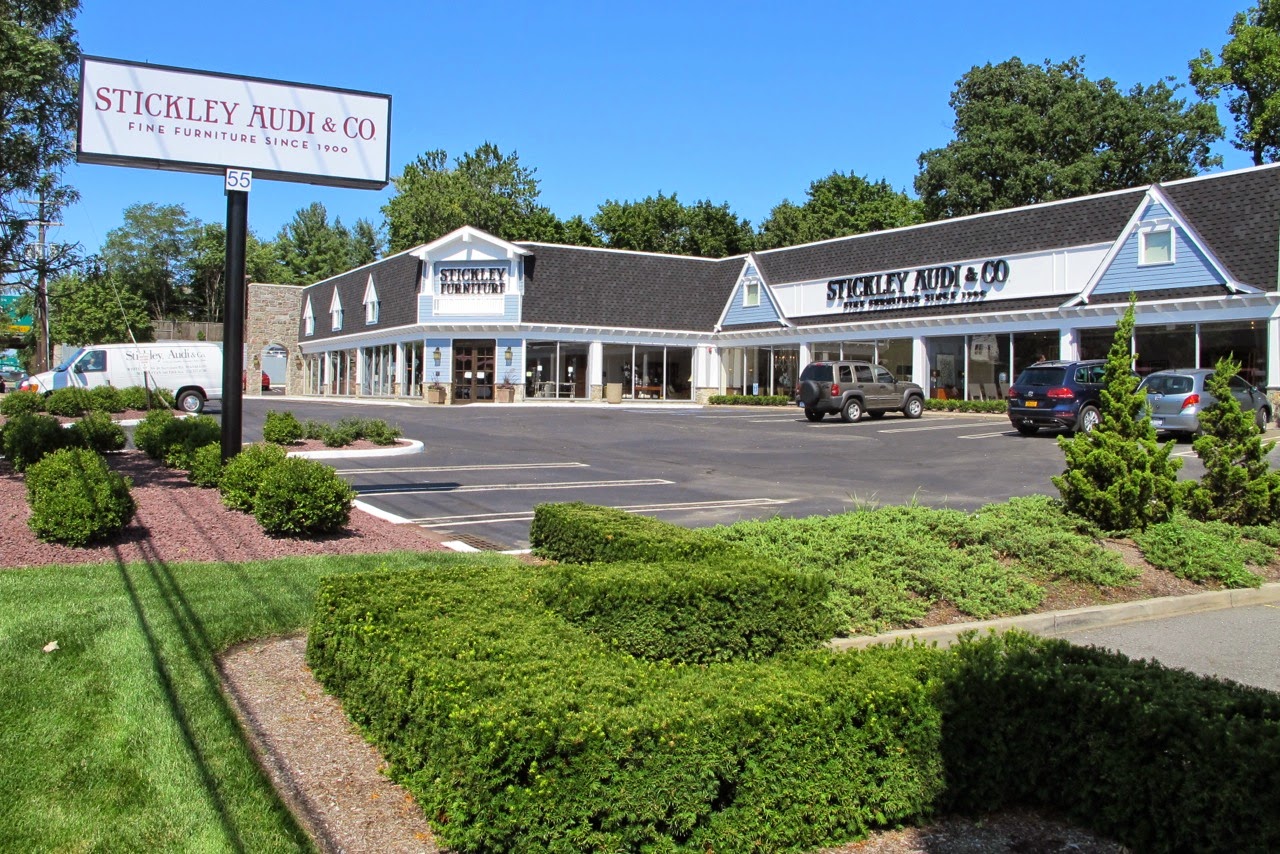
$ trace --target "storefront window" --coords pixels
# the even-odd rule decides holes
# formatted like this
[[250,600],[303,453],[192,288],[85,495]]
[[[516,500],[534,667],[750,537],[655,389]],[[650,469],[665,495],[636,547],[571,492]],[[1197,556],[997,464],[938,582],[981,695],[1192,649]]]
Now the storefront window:
[[876,361],[890,370],[898,380],[910,380],[913,375],[914,364],[913,355],[914,350],[912,339],[908,338],[882,340],[877,343],[876,354]]
[[725,385],[725,392],[730,395],[744,394],[745,356],[745,350],[741,348],[728,348],[721,351],[722,368]]
[[374,347],[361,348],[362,371],[361,394],[368,396],[392,396],[394,392],[394,381],[396,372],[395,353],[396,349],[395,345],[382,345]]
[[525,394],[527,398],[558,398],[560,390],[557,383],[556,356],[557,342],[528,342],[526,346],[526,387]]
[[1266,321],[1246,321],[1237,323],[1205,324],[1200,325],[1200,367],[1214,367],[1219,359],[1225,356],[1232,356],[1241,365],[1240,376],[1253,384],[1261,386],[1266,386]]
[[1028,366],[1039,361],[1060,359],[1060,332],[1056,330],[1038,331],[1013,334],[1013,375],[1014,379]]
[[338,350],[325,354],[324,375],[325,388],[327,393],[333,395],[353,395],[355,391],[355,369],[358,350]]
[[324,357],[321,353],[304,356],[303,367],[303,393],[310,395],[320,395],[324,387],[323,371]]
[[[588,382],[588,344],[575,342],[529,342],[526,346],[525,381],[525,398],[548,399],[586,399],[590,393]],[[605,382],[616,381],[610,378],[606,368]]]
[[1084,329],[1078,330],[1079,342],[1079,358],[1084,359],[1106,359],[1115,336],[1115,326],[1109,327]]
[[1169,324],[1156,326],[1137,326],[1134,331],[1135,345],[1135,370],[1142,375],[1172,367],[1195,367],[1196,363],[1195,326],[1190,324],[1186,325]]
[[405,374],[405,385],[404,394],[409,397],[417,398],[422,396],[424,345],[421,340],[404,344]]
[[965,392],[968,400],[1000,400],[1007,389],[1008,359],[1010,337],[1007,333],[974,335],[968,337],[968,376]]
[[926,339],[926,350],[929,367],[929,374],[926,392],[930,397],[940,399],[963,399],[965,379],[965,336],[949,336]]

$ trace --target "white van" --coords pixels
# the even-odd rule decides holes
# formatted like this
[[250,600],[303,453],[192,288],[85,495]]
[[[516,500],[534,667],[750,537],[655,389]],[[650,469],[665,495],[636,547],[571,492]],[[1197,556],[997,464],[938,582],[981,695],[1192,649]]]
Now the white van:
[[200,413],[207,401],[221,399],[223,364],[221,343],[213,342],[172,341],[143,344],[105,344],[77,349],[53,370],[30,376],[21,388],[46,393],[66,387],[91,388],[104,385],[117,387],[142,386],[167,389],[174,392],[177,408],[190,413]]

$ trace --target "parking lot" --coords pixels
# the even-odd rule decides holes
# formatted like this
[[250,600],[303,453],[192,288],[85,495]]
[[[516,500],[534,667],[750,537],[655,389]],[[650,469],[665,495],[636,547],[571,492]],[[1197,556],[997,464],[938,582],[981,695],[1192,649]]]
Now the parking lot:
[[[863,506],[914,502],[967,510],[1017,495],[1058,494],[1049,479],[1063,470],[1063,456],[1052,433],[1020,437],[1004,416],[926,412],[918,421],[895,415],[848,425],[834,419],[809,424],[800,409],[696,407],[661,405],[525,405],[419,406],[245,398],[244,440],[259,441],[266,410],[290,410],[299,418],[332,421],[351,415],[381,418],[402,428],[405,437],[424,442],[424,454],[331,461],[368,506],[482,549],[526,549],[533,507],[542,502],[581,501],[624,508],[693,527],[782,515],[792,517],[843,512]],[[1186,460],[1182,476],[1197,477],[1202,470],[1188,442],[1174,450]]]

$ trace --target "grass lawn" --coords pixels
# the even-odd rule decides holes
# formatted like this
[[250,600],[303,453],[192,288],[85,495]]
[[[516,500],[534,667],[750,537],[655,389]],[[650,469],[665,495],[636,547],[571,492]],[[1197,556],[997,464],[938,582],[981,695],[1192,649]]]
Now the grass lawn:
[[[295,632],[308,625],[318,579],[327,575],[382,569],[408,569],[459,561],[512,561],[512,557],[398,553],[355,557],[300,558],[247,564],[135,564],[0,570],[0,831],[0,850],[229,851],[261,852],[311,850],[311,845],[257,766],[221,689],[213,656],[238,641]],[[45,654],[41,648],[56,640],[58,650]]]

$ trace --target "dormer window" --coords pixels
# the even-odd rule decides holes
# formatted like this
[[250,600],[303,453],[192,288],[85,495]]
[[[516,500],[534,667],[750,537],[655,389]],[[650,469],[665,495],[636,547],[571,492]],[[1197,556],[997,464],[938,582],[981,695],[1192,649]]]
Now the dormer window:
[[743,294],[743,307],[756,307],[760,305],[760,285],[759,281],[751,280],[744,281]]
[[343,317],[344,313],[340,297],[336,288],[335,288],[330,307],[331,325],[332,331],[341,331],[343,324]]
[[1167,226],[1153,228],[1139,232],[1139,266],[1169,264],[1175,263],[1174,251],[1173,230]]
[[372,275],[370,276],[367,285],[363,299],[363,303],[365,311],[365,320],[366,324],[378,324],[380,315],[380,303]]
[[305,304],[303,315],[304,336],[312,336],[315,332],[315,319],[311,301],[309,295]]

